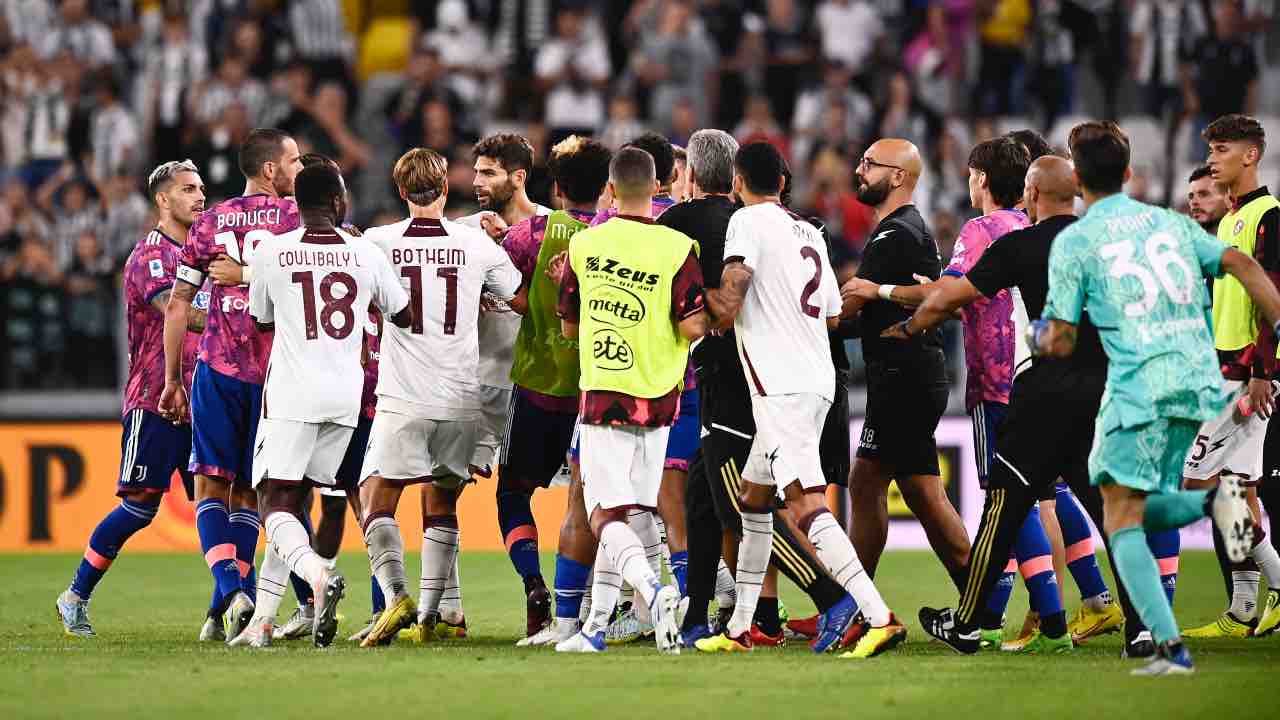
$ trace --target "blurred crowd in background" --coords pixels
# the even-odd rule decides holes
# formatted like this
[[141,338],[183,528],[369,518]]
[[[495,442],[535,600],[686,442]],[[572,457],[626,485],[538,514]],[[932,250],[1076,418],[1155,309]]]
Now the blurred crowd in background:
[[[833,260],[842,276],[853,272],[874,218],[853,196],[853,167],[868,143],[878,137],[901,136],[918,144],[928,161],[917,199],[946,257],[969,208],[966,163],[971,144],[1011,129],[1031,126],[1062,145],[1068,128],[1083,117],[1119,119],[1134,143],[1133,196],[1174,206],[1182,200],[1188,172],[1205,154],[1197,133],[1211,119],[1230,112],[1251,112],[1280,135],[1280,35],[1273,0],[572,0],[0,0],[0,314],[3,318],[0,389],[114,388],[124,360],[115,350],[121,328],[118,270],[154,218],[141,183],[155,163],[193,158],[208,187],[208,205],[244,190],[235,155],[240,141],[253,126],[276,126],[291,132],[303,147],[339,160],[352,194],[351,222],[363,226],[393,222],[404,214],[389,177],[394,159],[411,146],[431,147],[450,159],[450,215],[474,212],[471,146],[480,136],[503,129],[530,137],[541,161],[550,145],[571,133],[591,133],[616,146],[651,128],[682,144],[701,126],[727,129],[741,141],[767,139],[784,150],[795,174],[794,206],[825,221],[833,239]],[[536,169],[529,190],[535,201],[550,203],[545,173]],[[1263,179],[1280,183],[1280,152],[1272,152]]]

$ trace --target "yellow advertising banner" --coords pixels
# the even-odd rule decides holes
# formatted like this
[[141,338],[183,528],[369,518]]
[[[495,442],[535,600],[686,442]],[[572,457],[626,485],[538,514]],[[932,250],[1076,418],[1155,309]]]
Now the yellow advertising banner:
[[[0,552],[61,551],[81,552],[98,521],[118,503],[115,493],[120,460],[121,426],[118,422],[67,422],[0,423]],[[188,501],[176,472],[154,523],[129,541],[128,550],[167,551],[200,549],[194,522],[194,504]],[[468,486],[459,503],[458,511],[463,547],[469,550],[502,550],[504,546],[498,528],[493,479]],[[534,493],[533,508],[544,548],[554,548],[567,498],[567,488],[556,487]],[[409,548],[419,547],[422,529],[418,491],[411,489],[403,497],[398,515]],[[362,533],[348,513],[343,548],[350,550],[363,550]]]

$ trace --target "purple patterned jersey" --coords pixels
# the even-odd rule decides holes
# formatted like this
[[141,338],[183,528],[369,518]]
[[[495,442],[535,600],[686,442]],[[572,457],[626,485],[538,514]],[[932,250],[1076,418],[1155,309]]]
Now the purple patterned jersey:
[[[152,305],[153,300],[162,293],[171,289],[174,283],[179,254],[182,246],[158,229],[153,229],[135,246],[124,267],[124,291],[126,303],[129,358],[128,377],[124,394],[123,413],[141,409],[158,414],[157,404],[165,382],[163,338],[165,313]],[[187,332],[181,361],[185,388],[189,391],[199,334]]]
[[[301,226],[297,206],[292,198],[277,198],[262,193],[228,199],[203,212],[192,227],[179,259],[178,278],[197,286],[202,283],[209,264],[222,253],[247,266],[258,243],[275,235],[289,232]],[[229,287],[214,284],[210,291],[210,304],[206,328],[200,343],[199,359],[215,371],[247,383],[262,384],[271,347],[272,333],[260,333],[248,312],[249,296],[247,284]]]
[[376,393],[380,355],[380,321],[381,317],[380,313],[371,308],[368,312],[369,325],[366,331],[366,338],[368,353],[367,361],[364,367],[364,383],[361,404],[362,416],[370,420],[375,416],[377,398]]
[[[1013,318],[1014,304],[1009,289],[1004,289],[992,298],[980,298],[962,310],[967,375],[966,388],[966,408],[971,411],[981,401],[1008,403],[1014,375],[1016,332]],[[1011,231],[1027,227],[1030,221],[1022,211],[1002,209],[966,222],[956,241],[952,258],[942,275],[964,276],[976,263],[995,240]]]
[[[651,217],[654,219],[658,218],[664,211],[676,203],[673,198],[666,194],[661,194],[653,197],[651,205],[652,211]],[[596,214],[589,224],[592,227],[602,224],[615,217],[619,214],[618,210],[614,207],[610,207]]]

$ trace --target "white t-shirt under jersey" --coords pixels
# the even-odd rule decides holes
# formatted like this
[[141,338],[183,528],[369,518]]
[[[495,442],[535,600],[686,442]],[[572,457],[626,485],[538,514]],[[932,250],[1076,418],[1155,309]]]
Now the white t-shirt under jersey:
[[478,327],[479,305],[482,292],[492,293],[498,300],[509,301],[520,287],[521,276],[505,252],[483,232],[451,221],[418,218],[366,230],[364,237],[384,252],[404,287],[410,291],[413,321],[409,329],[384,325],[377,390],[379,409],[438,420],[476,420],[479,408],[478,351]]
[[774,203],[761,203],[737,210],[732,216],[726,232],[725,261],[738,258],[754,272],[750,286],[735,322],[735,335],[749,386],[754,395],[813,393],[832,401],[835,381],[828,337],[827,319],[841,314],[841,297],[820,230]]
[[301,228],[261,242],[251,261],[253,268],[249,312],[259,323],[275,323],[275,333],[264,384],[263,417],[312,423],[328,422],[355,427],[360,412],[364,375],[361,359],[362,342],[371,301],[388,318],[400,312],[410,300],[383,254],[370,244],[356,239],[340,230],[314,232]]
[[[490,298],[495,306],[495,311],[481,312],[478,323],[479,341],[479,355],[478,374],[480,382],[484,386],[510,389],[513,384],[510,378],[514,345],[521,323],[521,316],[511,310],[505,301]],[[482,228],[480,220],[483,214],[491,211],[482,211],[459,218],[454,222],[478,229]],[[551,215],[552,209],[535,203],[535,216]]]

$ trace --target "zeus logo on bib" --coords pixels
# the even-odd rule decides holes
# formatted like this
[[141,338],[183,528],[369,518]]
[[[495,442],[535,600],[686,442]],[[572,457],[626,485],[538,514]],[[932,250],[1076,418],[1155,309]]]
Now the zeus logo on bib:
[[620,279],[655,287],[660,279],[659,273],[651,273],[642,269],[623,266],[620,261],[605,257],[595,256],[586,257],[586,272],[598,272],[616,277]]
[[606,328],[596,332],[592,338],[595,366],[602,370],[613,371],[620,371],[627,370],[633,367],[635,363],[634,352],[622,335],[611,329]]
[[600,286],[593,291],[586,301],[586,309],[592,319],[604,324],[623,329],[634,327],[644,320],[646,313],[645,305],[638,296],[622,288],[610,286]]

